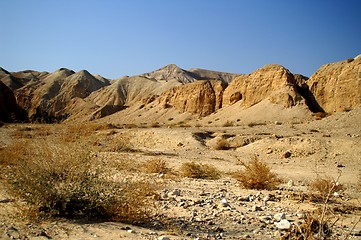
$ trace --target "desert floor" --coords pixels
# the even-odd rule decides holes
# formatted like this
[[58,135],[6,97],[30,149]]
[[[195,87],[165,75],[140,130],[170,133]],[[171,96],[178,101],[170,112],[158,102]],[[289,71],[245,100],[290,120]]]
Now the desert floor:
[[[332,239],[361,239],[361,191],[359,187],[361,166],[361,111],[359,109],[303,123],[271,123],[221,127],[212,126],[181,126],[134,127],[130,128],[114,127],[89,131],[85,134],[76,130],[68,131],[69,125],[11,124],[0,127],[0,148],[5,149],[19,139],[29,139],[33,141],[49,138],[65,131],[79,137],[81,141],[91,143],[98,157],[104,160],[103,164],[119,161],[124,161],[136,168],[153,159],[165,160],[172,172],[164,174],[144,174],[157,180],[159,184],[159,198],[155,201],[159,211],[151,224],[139,226],[113,222],[90,222],[60,219],[42,221],[34,219],[24,218],[20,210],[25,203],[11,195],[6,188],[7,177],[0,178],[0,239],[168,239],[236,239],[278,239],[288,231],[277,228],[280,215],[295,227],[302,220],[305,212],[311,212],[323,207],[322,203],[310,200],[309,196],[314,193],[307,187],[318,176],[328,176],[335,179],[339,176],[338,182],[344,186],[345,190],[336,194],[328,204],[331,209],[328,216],[332,222],[336,222],[332,229]],[[242,168],[240,161],[248,161],[255,156],[267,163],[282,179],[282,183],[273,190],[250,190],[242,188],[232,174]],[[182,177],[179,172],[182,164],[189,161],[212,165],[223,174],[217,180],[197,179]],[[114,152],[114,146],[118,138],[127,143],[127,147]],[[222,140],[228,150],[216,150]],[[145,175],[140,171],[132,171],[132,175]]]

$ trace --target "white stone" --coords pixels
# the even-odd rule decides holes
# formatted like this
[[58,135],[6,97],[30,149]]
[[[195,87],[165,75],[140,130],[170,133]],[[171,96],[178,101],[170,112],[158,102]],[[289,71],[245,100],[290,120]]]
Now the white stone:
[[289,180],[287,184],[289,188],[290,187],[293,187],[294,185],[294,181],[293,180]]
[[229,204],[227,200],[228,199],[223,198],[221,201],[222,206],[225,207],[229,206]]
[[161,236],[157,239],[160,240],[170,240],[170,238],[166,236]]
[[278,213],[274,215],[273,218],[277,221],[279,222],[280,221],[283,219],[286,219],[286,215],[283,213]]
[[291,224],[288,220],[284,219],[283,219],[280,221],[275,223],[275,225],[278,229],[285,230],[289,230],[291,228]]

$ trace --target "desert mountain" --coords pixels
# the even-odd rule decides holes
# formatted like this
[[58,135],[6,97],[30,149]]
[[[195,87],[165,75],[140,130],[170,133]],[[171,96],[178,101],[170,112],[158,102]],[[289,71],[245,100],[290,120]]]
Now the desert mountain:
[[[81,120],[102,118],[120,111],[118,118],[126,119],[130,116],[142,116],[143,119],[138,121],[148,122],[150,117],[156,120],[158,115],[163,119],[167,116],[171,120],[170,112],[179,114],[188,113],[187,118],[205,118],[210,122],[216,119],[230,118],[239,121],[245,113],[263,115],[270,111],[279,116],[288,110],[287,116],[294,118],[311,115],[312,112],[324,112],[344,111],[361,105],[361,85],[359,76],[361,61],[360,56],[353,59],[324,65],[309,79],[304,76],[292,73],[283,66],[275,64],[267,65],[249,74],[233,74],[194,68],[185,70],[173,64],[168,65],[155,71],[135,76],[119,78],[111,82],[99,75],[93,75],[84,70],[77,72],[64,68],[59,69],[53,73],[39,72],[29,70],[12,73],[0,68],[0,80],[13,91],[19,105],[27,111],[31,120],[46,121],[62,120],[67,119],[71,121],[75,119]],[[269,117],[270,122],[276,118]]]
[[147,78],[154,79],[159,81],[161,80],[166,81],[175,80],[183,84],[188,83],[194,82],[198,80],[219,80],[228,83],[232,81],[238,74],[227,73],[195,68],[188,70],[181,69],[176,64],[170,64],[153,72],[143,74],[141,75]]
[[324,65],[311,76],[308,82],[311,91],[325,112],[340,112],[352,109],[361,104],[361,54],[356,57],[343,61]]
[[4,83],[0,81],[0,121],[9,122],[15,121],[15,120],[19,121],[23,121],[27,119],[27,117],[26,112],[19,107],[16,101],[16,99],[11,89],[7,87]]
[[52,121],[56,119],[61,120],[59,119],[67,118],[69,114],[64,109],[71,100],[75,98],[84,98],[90,95],[90,93],[110,84],[106,81],[99,80],[93,76],[88,72],[84,70],[75,73],[74,71],[63,68],[51,74],[49,74],[44,78],[34,83],[26,85],[16,91],[16,94],[19,104],[25,108],[32,120],[45,121]]

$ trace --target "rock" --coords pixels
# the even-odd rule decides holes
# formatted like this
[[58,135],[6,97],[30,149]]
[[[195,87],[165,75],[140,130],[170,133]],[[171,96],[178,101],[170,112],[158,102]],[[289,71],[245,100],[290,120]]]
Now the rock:
[[283,153],[283,158],[290,158],[292,154],[290,151],[285,151],[287,152]]
[[278,229],[283,230],[289,230],[291,228],[291,224],[287,219],[283,219],[280,221],[275,223],[275,225]]
[[277,221],[279,222],[280,221],[283,219],[286,219],[286,215],[283,213],[278,213],[274,215],[273,218]]
[[311,76],[307,83],[310,87],[310,90],[320,106],[325,112],[336,112],[347,111],[361,105],[361,80],[360,76],[361,68],[361,58],[356,58],[352,61],[347,61],[347,60],[323,65]]
[[176,197],[181,195],[181,193],[179,189],[174,189],[174,190],[169,192],[168,195],[168,197]]
[[252,211],[263,211],[262,207],[257,205],[255,205],[252,207]]
[[266,99],[275,104],[279,104],[285,107],[290,107],[300,103],[303,101],[302,97],[297,91],[297,87],[294,75],[281,65],[271,64],[259,69],[250,74],[241,75],[235,78],[224,91],[223,98],[223,106],[231,105],[239,101],[243,107],[248,108]]
[[201,117],[207,116],[222,107],[222,96],[225,86],[221,81],[200,81],[202,80],[173,88],[169,90],[164,92],[159,98],[158,102],[162,105],[170,106],[176,109],[182,113],[186,112],[197,115]]
[[288,187],[293,187],[294,185],[294,181],[293,180],[289,180],[287,184]]
[[228,201],[226,200],[228,199],[223,198],[221,201],[221,205],[224,207],[228,207],[229,205]]
[[162,236],[158,237],[158,240],[170,240],[170,237],[165,236]]

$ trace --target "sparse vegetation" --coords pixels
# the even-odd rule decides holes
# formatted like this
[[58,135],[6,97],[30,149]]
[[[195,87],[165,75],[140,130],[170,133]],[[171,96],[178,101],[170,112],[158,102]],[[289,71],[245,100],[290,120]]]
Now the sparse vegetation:
[[257,122],[259,123],[255,122],[252,122],[248,124],[248,127],[263,126],[267,124],[263,122]]
[[334,179],[328,176],[325,177],[317,176],[317,178],[310,183],[310,189],[316,191],[318,195],[318,197],[320,197],[322,201],[328,200],[332,197],[335,192],[338,192],[344,190],[344,186],[343,185],[339,183]]
[[233,122],[229,121],[226,121],[223,125],[223,127],[230,127],[234,126]]
[[191,178],[208,179],[212,180],[221,178],[221,172],[214,167],[214,166],[206,164],[200,164],[193,162],[185,162],[187,163],[183,163],[180,169],[181,173],[182,176]]
[[157,158],[155,158],[145,163],[144,168],[145,172],[150,173],[154,173],[165,174],[170,172],[171,170],[168,166],[167,162],[165,160]]
[[116,182],[107,180],[107,176],[104,170],[95,157],[86,146],[82,146],[75,144],[67,144],[46,140],[41,141],[29,142],[18,152],[10,171],[9,171],[13,194],[30,204],[30,212],[34,213],[38,216],[53,217],[77,218],[98,219],[127,222],[131,222],[143,220],[148,217],[148,210],[153,208],[149,196],[153,194],[153,185],[146,181],[122,181],[122,179]]
[[214,149],[217,150],[226,150],[230,149],[230,143],[226,140],[228,139],[221,138],[219,139],[218,139],[214,146]]
[[244,168],[233,175],[240,183],[244,187],[248,189],[274,189],[277,185],[281,183],[281,180],[276,173],[272,172],[270,167],[265,163],[260,161],[256,155],[252,160],[247,163],[241,161],[240,163]]
[[[302,222],[296,223],[296,227],[294,227],[281,238],[281,239],[286,240],[315,240],[328,239],[331,233],[331,230],[329,224],[325,222],[320,222],[320,218],[319,214],[313,213],[314,214],[308,213],[304,215],[306,216]],[[318,234],[322,231],[322,235]],[[321,236],[323,237],[318,237]]]

